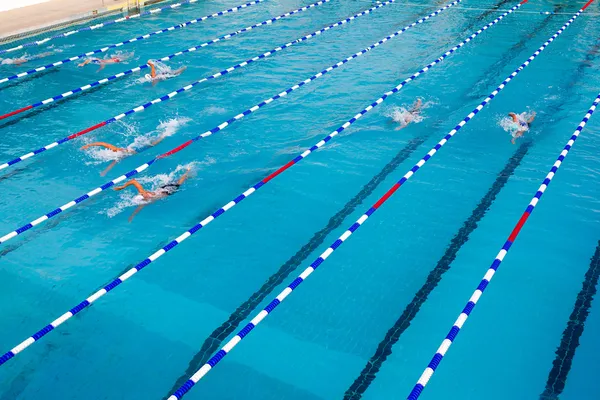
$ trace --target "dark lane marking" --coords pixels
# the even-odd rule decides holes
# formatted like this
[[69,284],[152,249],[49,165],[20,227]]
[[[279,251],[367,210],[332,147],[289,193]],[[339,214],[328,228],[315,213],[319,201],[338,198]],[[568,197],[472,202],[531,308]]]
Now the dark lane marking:
[[279,268],[264,284],[230,315],[227,321],[213,331],[203,344],[200,350],[191,360],[186,370],[174,384],[168,394],[171,394],[187,381],[192,374],[209,359],[212,354],[217,351],[227,337],[235,331],[238,327],[265,298],[293,272],[320,246],[331,232],[339,227],[348,216],[377,188],[380,183],[404,161],[425,141],[427,137],[418,137],[413,139],[376,175],[339,211],[331,218],[326,226],[314,234],[312,238],[294,255]]
[[580,339],[584,331],[586,319],[587,319],[593,299],[597,291],[597,286],[600,275],[600,241],[599,241],[589,267],[585,275],[581,290],[578,294],[572,312],[570,316],[558,347],[556,351],[556,357],[553,362],[553,366],[549,374],[545,389],[539,400],[558,400],[558,396],[563,392]]
[[[489,92],[489,86],[494,84],[504,68],[519,56],[518,50],[524,48],[526,43],[534,37],[539,31],[547,26],[549,22],[553,19],[553,15],[549,15],[540,22],[537,27],[523,37],[518,42],[511,46],[508,51],[488,68],[486,70],[483,75],[486,79],[480,82],[473,87],[469,88],[465,93],[465,98],[478,99],[485,98]],[[565,7],[562,5],[558,5],[555,12],[559,12]],[[477,89],[483,87],[482,90]]]
[[[186,370],[177,380],[163,399],[167,399],[170,395],[185,383],[210,357],[221,346],[223,341],[237,329],[240,323],[244,321],[257,306],[303,262],[314,251],[322,244],[328,234],[339,227],[345,218],[349,215],[376,189],[378,185],[404,161],[423,143],[429,138],[429,134],[421,137],[413,138],[403,149],[399,151],[393,159],[377,174],[337,213],[330,219],[326,227],[317,232],[299,251],[280,267],[263,285],[260,289],[234,311],[224,323],[216,329],[211,334],[204,342],[199,352],[192,358]],[[498,8],[513,0],[503,0],[494,7]],[[482,19],[492,11],[487,11],[478,18]],[[430,130],[435,132],[435,126]],[[443,121],[439,121],[437,125]]]
[[[426,282],[416,294],[412,301],[392,328],[389,329],[384,339],[379,344],[375,353],[364,368],[360,375],[346,392],[343,400],[355,400],[359,399],[374,379],[382,364],[391,353],[392,346],[398,341],[401,334],[405,331],[427,297],[439,282],[443,274],[450,268],[450,263],[454,260],[459,249],[468,239],[469,234],[477,227],[477,222],[483,217],[498,193],[512,174],[533,143],[530,139],[526,140],[511,158],[490,189],[452,240],[446,252],[429,275]],[[560,110],[569,92],[583,76],[585,68],[589,67],[600,49],[600,39],[595,46],[587,53],[584,63],[580,64],[573,74],[567,87],[569,88],[561,97],[560,101],[548,107],[556,110]],[[540,119],[541,124],[535,129],[541,131],[545,125],[551,124],[550,118]],[[551,400],[551,398],[545,399],[540,400]]]
[[470,235],[477,227],[477,223],[483,218],[496,197],[525,156],[531,146],[532,141],[528,140],[523,142],[509,160],[492,185],[460,229],[452,239],[446,251],[436,265],[430,272],[425,282],[415,295],[396,322],[387,332],[384,338],[379,344],[375,352],[356,379],[344,395],[344,400],[355,400],[360,399],[376,376],[382,365],[392,352],[392,348],[406,330],[428,297],[441,280],[444,273],[448,271],[458,252],[468,240]]

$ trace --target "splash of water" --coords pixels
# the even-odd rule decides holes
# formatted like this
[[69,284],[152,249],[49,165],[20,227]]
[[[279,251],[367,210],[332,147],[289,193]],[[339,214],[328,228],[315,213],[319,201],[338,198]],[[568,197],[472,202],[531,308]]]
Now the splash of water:
[[[152,176],[141,177],[136,179],[148,190],[154,191],[164,185],[175,182],[189,169],[191,175],[197,173],[203,166],[207,166],[215,163],[214,159],[209,158],[201,162],[196,161],[177,166],[175,170],[167,174],[159,174]],[[104,211],[99,212],[105,214],[110,218],[114,217],[130,207],[147,204],[150,202],[135,192],[125,191],[119,192],[119,200],[111,207]]]
[[110,59],[114,57],[118,57],[121,61],[121,62],[125,62],[133,57],[135,53],[133,51],[127,52],[119,50],[120,51],[115,51],[113,55],[105,54],[103,58],[106,59]]
[[385,115],[386,116],[391,119],[402,127],[407,126],[410,122],[415,123],[420,123],[425,119],[423,115],[422,111],[430,107],[434,104],[432,101],[422,103],[419,114],[410,111],[413,107],[412,105],[394,106],[389,109]]
[[169,137],[175,134],[179,129],[181,127],[191,121],[191,118],[185,117],[175,117],[162,122],[158,125],[157,130],[161,132],[161,136]]
[[11,58],[0,59],[2,65],[10,65],[15,64],[17,60],[23,60],[27,61],[30,60],[30,57],[28,53],[25,53],[19,57]]
[[131,136],[135,136],[133,142],[126,147],[127,151],[114,151],[104,148],[96,148],[88,149],[87,153],[95,160],[87,164],[98,164],[110,161],[120,160],[131,154],[131,151],[136,151],[138,152],[151,146],[153,142],[162,137],[168,137],[174,135],[184,125],[192,120],[186,117],[174,117],[160,123],[154,131],[144,135],[138,135],[138,127],[132,124],[122,123],[123,135],[127,137]]
[[[530,127],[526,126],[522,126],[519,122],[514,122],[510,116],[506,116],[499,119],[498,123],[500,127],[502,127],[504,131],[510,134],[514,137],[517,131],[528,131]],[[534,112],[528,111],[516,114],[519,121],[524,122],[528,121],[530,118],[534,116]]]

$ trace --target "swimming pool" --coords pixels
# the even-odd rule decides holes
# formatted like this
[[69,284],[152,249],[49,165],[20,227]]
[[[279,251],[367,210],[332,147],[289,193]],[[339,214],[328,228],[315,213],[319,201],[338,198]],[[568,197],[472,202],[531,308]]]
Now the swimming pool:
[[[236,399],[386,399],[407,396],[598,92],[598,4],[594,2],[430,161],[310,277],[187,394],[185,398]],[[167,398],[348,228],[445,135],[579,10],[583,2],[558,3],[531,1],[502,19],[373,109],[327,143],[124,283],[2,365],[1,398],[59,398],[76,399]],[[386,92],[497,17],[519,2],[464,0],[360,56],[148,167],[138,177],[146,187],[158,188],[191,164],[193,173],[176,194],[146,206],[129,224],[128,218],[139,203],[132,192],[107,189],[0,245],[0,273],[5,284],[0,303],[5,328],[0,330],[0,343],[8,350],[165,245],[332,132]],[[575,307],[582,322],[581,304],[592,298],[598,260],[595,139],[600,131],[592,117],[477,309],[421,397],[469,399],[543,398],[575,399],[595,399],[600,389],[592,375],[599,317],[593,300],[585,324],[566,325]],[[394,2],[182,93],[0,171],[1,236],[217,126],[452,2]],[[370,2],[333,0],[167,62],[170,67],[188,66],[183,75],[151,85],[138,73],[1,121],[0,163],[87,128],[210,75],[378,5]],[[117,73],[310,4],[312,2],[268,1],[120,48],[121,54],[133,52],[125,65],[75,67],[74,62],[0,86],[0,115]],[[29,49],[29,54],[61,51],[39,63],[0,66],[1,77],[203,16],[240,5],[242,1],[203,2]],[[105,177],[99,176],[112,159],[110,152],[80,151],[81,145],[101,140],[121,147],[162,134],[167,136],[159,145],[120,161]],[[531,130],[514,144],[503,126],[507,112],[537,111]],[[396,132],[396,121],[418,96],[423,98],[422,120]],[[575,354],[564,350],[576,332],[582,333]],[[562,370],[551,370],[556,357]]]

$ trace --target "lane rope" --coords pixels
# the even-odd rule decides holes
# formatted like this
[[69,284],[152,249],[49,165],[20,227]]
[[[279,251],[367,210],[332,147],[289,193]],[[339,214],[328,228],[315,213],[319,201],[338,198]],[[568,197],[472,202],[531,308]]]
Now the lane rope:
[[118,115],[47,145],[0,165],[1,170],[62,144],[119,120],[129,115],[143,111],[155,104],[167,101],[181,93],[188,91],[200,84],[223,76],[233,71],[247,66],[257,61],[268,57],[276,53],[317,36],[335,27],[341,26],[362,16],[366,15],[379,8],[395,2],[397,0],[389,0],[359,13],[314,32],[275,48],[271,50],[209,76],[193,82],[172,92],[131,109]]
[[[531,14],[554,15],[573,15],[567,12],[543,11],[539,11],[519,10],[518,14]],[[464,7],[456,7],[456,10],[478,11],[499,12],[503,12],[502,10],[491,8]],[[432,6],[427,4],[407,3],[402,3],[403,6],[414,7],[426,8]],[[590,16],[600,15],[600,13],[586,12],[585,15]]]
[[[6,362],[57,327],[65,322],[138,272],[151,263],[169,251],[206,225],[249,196],[262,186],[291,166],[292,161],[268,176],[202,221],[156,252],[93,294],[73,308],[62,315],[0,357],[0,366]],[[89,194],[94,195],[123,180],[138,173],[140,168],[145,169],[150,165],[147,163],[134,170],[96,189],[81,197],[86,199]],[[366,111],[360,113],[329,136],[333,137],[335,132],[340,132],[344,130],[367,112],[384,100],[378,100],[375,105],[368,106]],[[199,136],[154,159],[151,163],[160,158],[166,157],[179,151],[199,138]],[[298,157],[303,158],[330,140],[326,138]],[[431,14],[427,18],[439,13],[455,4],[457,4],[462,0],[455,0],[454,2]],[[235,117],[241,117],[258,109],[258,105]],[[38,223],[48,219],[44,215]],[[69,207],[75,205],[77,201],[72,201]],[[276,96],[284,96],[285,91]],[[415,73],[415,78],[422,73]],[[54,216],[62,211],[55,211]],[[426,73],[427,67],[421,70]],[[434,63],[438,63],[442,60],[438,59]],[[227,123],[219,125],[225,127]],[[1,239],[5,240],[6,236]],[[446,53],[450,54],[454,51]]]
[[513,229],[511,233],[475,291],[462,311],[446,337],[416,384],[408,398],[410,400],[416,400],[429,381],[445,355],[454,341],[499,267],[507,253],[516,239],[519,233],[533,211],[576,140],[596,108],[600,102],[600,93],[569,140],[550,170],[524,212]]
[[[177,400],[186,393],[213,368],[247,335],[289,295],[297,287],[305,280],[371,216],[382,205],[431,158],[466,124],[472,119],[517,75],[525,68],[577,18],[586,8],[579,11],[549,39],[531,56],[512,73],[479,105],[440,141],[369,209],[326,250],[270,303],[261,311],[241,330],[229,341],[180,388],[169,400]],[[413,400],[417,399],[443,355],[436,354],[432,361],[408,399]]]
[[[554,165],[525,212],[519,221],[482,281],[446,337],[415,385],[407,398],[409,400],[417,400],[428,383],[474,307],[498,267],[524,224],[560,165],[565,156],[571,147],[574,141],[585,125],[600,100],[600,95],[595,101],[563,151]],[[594,0],[589,0],[586,4],[541,47],[536,53],[539,54],[540,51],[563,32]],[[533,59],[530,57],[529,62]]]
[[144,40],[149,38],[166,32],[178,30],[197,23],[202,22],[208,19],[213,18],[234,12],[247,7],[264,2],[266,0],[253,0],[253,1],[219,12],[196,19],[175,25],[146,34],[139,36],[117,43],[91,51],[43,66],[39,67],[0,79],[0,84],[30,75],[84,58],[97,54],[104,53],[111,49],[120,47],[125,45]]
[[181,2],[159,8],[157,8],[142,12],[131,16],[127,16],[97,24],[92,25],[62,33],[42,39],[23,44],[12,48],[4,49],[0,49],[0,54],[3,54],[23,49],[34,46],[40,46],[54,39],[63,38],[82,32],[96,30],[114,24],[132,20],[144,16],[158,13],[168,9],[175,9],[183,5],[196,3],[200,0],[187,0]]
[[[55,96],[46,99],[0,116],[0,120],[16,115],[31,109],[57,101],[101,85],[130,74],[149,68],[148,64],[144,64],[139,66],[88,84]],[[261,26],[270,25],[277,21],[287,17],[332,1],[333,0],[322,0],[309,5],[286,13],[270,19],[219,37],[198,45],[158,59],[160,61],[167,61],[181,55],[193,52],[223,40],[233,37]]]
[[454,2],[411,24],[358,52],[335,64],[283,91],[249,108],[226,121],[211,129],[158,156],[123,175],[65,204],[19,228],[1,237],[0,238],[0,245],[41,223],[103,191],[126,179],[138,174],[160,159],[168,157],[182,150],[195,142],[207,137],[224,129],[235,122],[278,99],[286,96],[292,92],[338,68],[348,62],[367,53],[372,49],[401,34],[412,27],[440,13],[463,0],[455,0]]

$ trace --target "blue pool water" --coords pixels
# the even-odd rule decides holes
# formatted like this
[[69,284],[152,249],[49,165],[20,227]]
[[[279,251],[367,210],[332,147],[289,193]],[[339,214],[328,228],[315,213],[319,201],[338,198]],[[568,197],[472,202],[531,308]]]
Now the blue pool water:
[[[191,399],[399,399],[407,396],[600,88],[598,2],[581,16],[340,248],[185,397]],[[531,1],[383,103],[335,139],[94,304],[0,367],[0,399],[166,399],[232,335],[227,320],[241,327],[323,251],[451,129],[580,8],[584,2]],[[219,132],[154,165],[138,177],[146,187],[155,187],[188,165],[193,174],[177,194],[147,206],[129,224],[128,219],[138,203],[131,191],[107,191],[0,246],[0,305],[2,354],[324,137],[384,93],[500,14],[468,8],[507,10],[517,2],[465,1]],[[549,381],[558,346],[599,243],[600,201],[598,197],[600,120],[592,118],[423,395],[422,399],[539,399]],[[445,3],[416,0],[387,6],[277,54],[0,172],[0,236],[169,150],[441,7]],[[153,86],[130,76],[16,119],[0,122],[0,163],[114,116],[178,88],[373,6],[368,0],[334,0],[329,3],[171,61],[170,67],[188,66],[183,75]],[[269,0],[243,10],[121,48],[131,53],[130,68],[306,5],[309,1]],[[214,0],[48,43],[59,54],[43,59],[50,62],[238,5],[234,0]],[[124,65],[78,68],[72,64],[0,87],[0,115],[125,69]],[[600,305],[595,298],[569,369],[560,400],[597,400],[600,384],[594,374],[600,329]],[[103,178],[99,173],[109,164],[104,153],[80,151],[81,145],[99,140],[125,147],[141,135],[171,134],[159,146],[121,161]],[[501,122],[508,112],[537,111],[531,130],[513,146]],[[395,324],[401,334],[375,375],[360,375]],[[393,117],[418,97],[424,100],[423,120],[397,132]],[[396,323],[423,285],[431,292],[409,322]],[[0,65],[0,78],[25,70],[25,66]],[[427,275],[447,269],[437,284]],[[541,16],[547,9],[566,14]],[[46,45],[28,53],[48,51]]]

